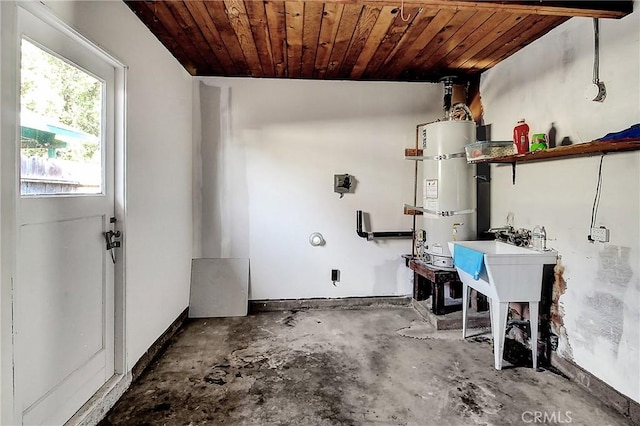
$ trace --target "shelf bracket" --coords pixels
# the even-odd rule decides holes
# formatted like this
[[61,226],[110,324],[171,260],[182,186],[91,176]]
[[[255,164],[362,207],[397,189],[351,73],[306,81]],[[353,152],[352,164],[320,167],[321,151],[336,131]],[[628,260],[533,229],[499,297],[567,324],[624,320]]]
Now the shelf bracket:
[[516,161],[512,162],[512,184],[515,185],[516,181]]

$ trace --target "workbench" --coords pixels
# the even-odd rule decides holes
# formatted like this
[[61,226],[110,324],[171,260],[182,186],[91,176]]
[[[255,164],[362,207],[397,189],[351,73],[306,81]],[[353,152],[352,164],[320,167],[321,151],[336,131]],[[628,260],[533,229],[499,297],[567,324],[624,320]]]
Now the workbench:
[[431,296],[432,300],[432,312],[437,315],[443,315],[449,312],[462,310],[462,305],[445,306],[445,287],[448,283],[450,289],[461,298],[462,296],[462,284],[456,271],[448,271],[434,268],[427,264],[418,260],[411,260],[409,263],[409,268],[414,271],[414,281],[413,298],[419,301],[425,300]]
[[[434,314],[439,315],[462,310],[462,305],[457,305],[445,306],[445,289],[447,283],[457,298],[462,299],[462,284],[456,271],[448,271],[434,268],[430,265],[418,260],[409,260],[408,266],[414,273],[413,298],[418,301],[426,300],[431,296],[432,304],[431,309]],[[473,291],[470,298],[470,310],[478,312],[488,310],[488,302],[484,296]]]

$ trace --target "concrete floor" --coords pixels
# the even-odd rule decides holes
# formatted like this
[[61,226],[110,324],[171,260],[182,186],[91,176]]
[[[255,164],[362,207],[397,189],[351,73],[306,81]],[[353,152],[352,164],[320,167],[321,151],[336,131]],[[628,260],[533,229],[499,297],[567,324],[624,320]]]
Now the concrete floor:
[[180,330],[166,352],[126,393],[104,420],[102,425],[389,425],[501,425],[542,424],[607,425],[628,425],[628,421],[568,380],[548,371],[534,371],[526,366],[494,370],[491,340],[485,337],[461,340],[459,331],[436,332],[411,308],[376,308],[356,310],[318,310],[263,313],[243,318],[193,320]]

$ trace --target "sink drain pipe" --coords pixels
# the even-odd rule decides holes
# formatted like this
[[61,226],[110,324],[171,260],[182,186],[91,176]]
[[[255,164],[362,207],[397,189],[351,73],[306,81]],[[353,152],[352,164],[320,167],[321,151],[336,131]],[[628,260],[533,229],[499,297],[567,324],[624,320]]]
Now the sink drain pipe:
[[370,241],[375,239],[388,238],[395,238],[404,239],[413,238],[413,231],[397,231],[375,232],[364,232],[362,229],[362,222],[363,212],[360,210],[356,210],[356,231],[359,237],[366,239]]

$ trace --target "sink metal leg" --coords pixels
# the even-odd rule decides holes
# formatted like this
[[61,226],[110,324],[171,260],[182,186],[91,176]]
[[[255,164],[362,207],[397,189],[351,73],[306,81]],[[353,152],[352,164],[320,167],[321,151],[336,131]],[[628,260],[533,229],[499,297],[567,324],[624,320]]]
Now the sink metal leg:
[[492,300],[493,309],[492,318],[494,320],[492,323],[493,340],[494,352],[494,362],[496,370],[501,370],[502,366],[506,328],[508,308],[508,302],[499,302]]
[[463,299],[462,304],[463,302],[462,317],[462,331],[463,339],[466,339],[467,318],[469,299],[469,293],[470,289],[468,285],[464,283],[463,284]]
[[538,349],[537,345],[538,339],[538,302],[529,302],[530,320],[531,338],[532,364],[533,369],[536,370],[537,368],[537,361]]
[[494,314],[493,299],[487,297],[487,299],[489,306],[490,324],[492,333],[495,327]]

